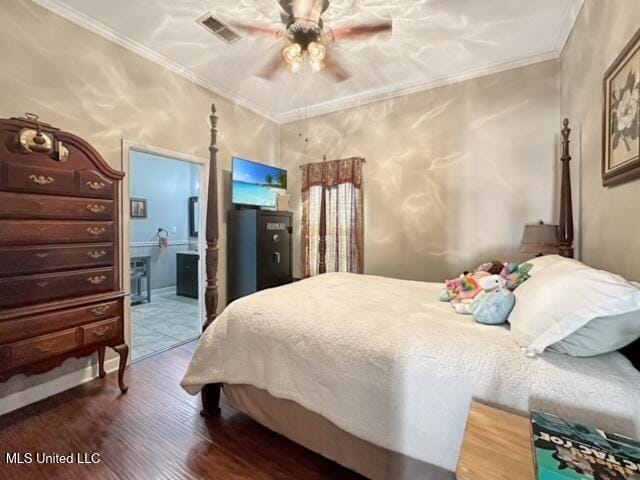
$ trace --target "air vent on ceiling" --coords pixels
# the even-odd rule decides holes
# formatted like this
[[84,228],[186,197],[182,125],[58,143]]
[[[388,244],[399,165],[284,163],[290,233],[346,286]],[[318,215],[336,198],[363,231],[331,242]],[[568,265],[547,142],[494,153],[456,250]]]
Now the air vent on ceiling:
[[233,30],[229,26],[219,19],[214,17],[209,13],[207,13],[196,21],[209,31],[223,40],[228,43],[231,43],[241,38],[240,35]]

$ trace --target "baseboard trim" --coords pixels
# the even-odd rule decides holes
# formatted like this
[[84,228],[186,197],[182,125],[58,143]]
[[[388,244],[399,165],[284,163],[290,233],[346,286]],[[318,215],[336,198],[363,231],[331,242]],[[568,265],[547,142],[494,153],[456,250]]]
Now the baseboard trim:
[[152,301],[154,295],[161,295],[167,293],[171,293],[171,292],[175,293],[176,289],[176,285],[172,285],[172,286],[165,287],[157,289],[152,289],[151,291],[152,297]]
[[[92,380],[98,377],[98,368],[97,364],[92,364],[80,370],[73,372],[9,395],[3,398],[0,404],[0,416],[26,406],[52,396]],[[119,358],[117,357],[105,361],[105,372],[110,373],[117,370],[119,365]]]

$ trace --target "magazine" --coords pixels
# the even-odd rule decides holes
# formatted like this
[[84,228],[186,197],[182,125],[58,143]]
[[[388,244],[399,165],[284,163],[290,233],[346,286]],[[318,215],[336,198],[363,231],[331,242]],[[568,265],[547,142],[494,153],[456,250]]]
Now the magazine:
[[640,480],[640,442],[631,439],[621,435],[607,433],[598,429],[567,421],[553,415],[536,411],[531,411],[531,420],[534,454],[538,480]]

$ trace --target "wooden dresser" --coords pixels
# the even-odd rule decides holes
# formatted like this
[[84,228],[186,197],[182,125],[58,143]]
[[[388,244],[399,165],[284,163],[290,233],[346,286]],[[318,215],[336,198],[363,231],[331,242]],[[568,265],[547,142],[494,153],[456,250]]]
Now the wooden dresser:
[[123,377],[129,349],[124,340],[123,315],[123,293],[120,287],[119,268],[119,184],[124,174],[112,169],[85,140],[38,121],[36,116],[27,114],[27,118],[0,119],[0,383],[17,374],[29,375],[48,371],[71,357],[83,357],[98,352],[100,378],[104,376],[105,347],[112,347],[120,355],[119,386],[123,393],[127,390]]

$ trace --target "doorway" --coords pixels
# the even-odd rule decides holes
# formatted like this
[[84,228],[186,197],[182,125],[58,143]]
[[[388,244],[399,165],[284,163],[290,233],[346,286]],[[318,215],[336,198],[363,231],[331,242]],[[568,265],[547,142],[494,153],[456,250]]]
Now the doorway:
[[128,158],[128,193],[125,206],[129,219],[129,255],[123,258],[129,268],[129,275],[124,284],[130,288],[130,316],[132,353],[131,357],[134,362],[198,338],[202,330],[203,318],[202,285],[202,237],[200,230],[203,213],[200,209],[205,168],[201,160],[152,148],[128,145],[125,153]]

